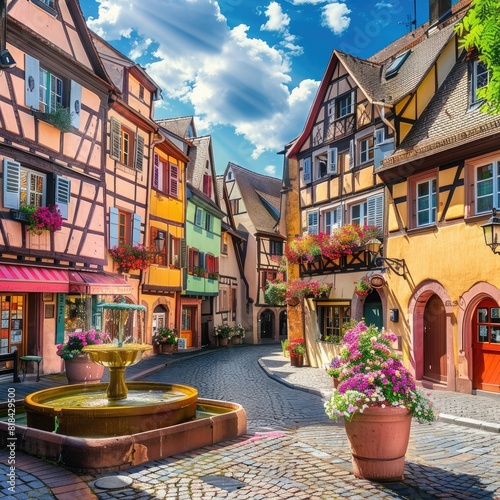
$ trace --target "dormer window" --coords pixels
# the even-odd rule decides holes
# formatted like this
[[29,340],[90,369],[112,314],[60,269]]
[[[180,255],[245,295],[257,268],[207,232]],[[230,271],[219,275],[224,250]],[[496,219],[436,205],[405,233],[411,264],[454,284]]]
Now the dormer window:
[[386,79],[396,76],[399,71],[406,60],[409,56],[412,50],[408,50],[398,56],[394,60],[389,66],[386,71],[385,77]]
[[478,96],[478,90],[479,90],[487,85],[489,81],[489,71],[486,66],[482,61],[476,60],[473,64],[472,86],[471,89],[471,103],[472,105],[477,103],[481,100]]

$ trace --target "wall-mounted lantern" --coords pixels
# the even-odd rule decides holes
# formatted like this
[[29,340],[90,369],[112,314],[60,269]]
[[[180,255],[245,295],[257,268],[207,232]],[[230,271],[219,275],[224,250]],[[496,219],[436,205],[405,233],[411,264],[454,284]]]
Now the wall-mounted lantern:
[[406,272],[406,264],[404,259],[397,259],[380,256],[380,252],[382,245],[379,239],[373,238],[366,243],[366,249],[372,256],[372,261],[376,267],[382,267],[385,263],[397,276],[405,276]]
[[481,226],[483,230],[486,245],[489,246],[494,253],[500,253],[500,218],[496,217],[497,208],[493,208],[492,212],[492,216],[487,223]]

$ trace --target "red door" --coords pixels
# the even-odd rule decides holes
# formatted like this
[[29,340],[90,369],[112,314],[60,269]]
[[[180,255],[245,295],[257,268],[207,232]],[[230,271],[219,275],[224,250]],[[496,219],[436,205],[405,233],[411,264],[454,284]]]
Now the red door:
[[473,368],[473,388],[493,392],[500,392],[500,309],[497,303],[491,299],[485,299],[478,306],[474,314],[472,326]]
[[437,295],[433,295],[426,304],[424,312],[424,378],[443,383],[447,382],[447,356],[446,333],[446,319],[444,306],[441,300]]

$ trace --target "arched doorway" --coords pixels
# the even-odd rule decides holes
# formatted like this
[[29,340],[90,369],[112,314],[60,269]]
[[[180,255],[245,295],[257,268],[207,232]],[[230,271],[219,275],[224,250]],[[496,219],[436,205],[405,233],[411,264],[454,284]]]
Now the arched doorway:
[[365,299],[363,309],[363,316],[367,325],[374,325],[379,329],[383,328],[383,312],[382,303],[379,295],[376,291],[372,291]]
[[495,301],[490,298],[482,300],[474,312],[472,323],[473,370],[473,388],[493,392],[500,392],[500,370],[498,369],[500,358],[500,309]]
[[424,311],[423,331],[423,377],[430,380],[443,383],[447,383],[447,354],[446,331],[446,317],[444,305],[441,299],[434,293],[426,303]]
[[260,334],[261,340],[269,340],[273,339],[274,333],[274,313],[271,309],[267,309],[262,312],[260,319]]
[[163,328],[167,328],[169,327],[168,323],[169,319],[168,309],[163,305],[159,305],[153,310],[152,323],[152,334],[154,335],[157,329]]
[[282,339],[287,338],[288,332],[287,316],[287,312],[288,311],[284,310],[280,312],[279,319],[279,335],[280,339]]

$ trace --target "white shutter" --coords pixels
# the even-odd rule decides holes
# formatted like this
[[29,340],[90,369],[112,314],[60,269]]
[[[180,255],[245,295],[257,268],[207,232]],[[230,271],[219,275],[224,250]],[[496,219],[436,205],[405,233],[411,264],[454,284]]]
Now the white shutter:
[[4,207],[6,208],[19,209],[20,189],[20,163],[4,158],[3,167],[3,176],[4,180],[3,187],[3,191]]
[[25,53],[25,102],[26,106],[39,110],[39,89],[40,85],[39,78],[39,61]]
[[61,214],[63,219],[68,219],[69,208],[71,187],[71,181],[60,176],[56,176],[55,201]]
[[367,221],[369,226],[377,226],[383,232],[383,194],[379,194],[368,197],[367,202]]
[[342,211],[342,206],[340,206],[335,209],[336,214],[335,219],[336,219],[335,223],[333,227],[335,228],[339,228],[342,227],[343,223],[342,222],[342,215],[343,209]]
[[71,123],[73,127],[78,128],[80,127],[81,103],[82,95],[82,86],[78,83],[72,80],[71,79],[70,98],[70,107]]
[[349,169],[350,169],[354,168],[355,164],[355,143],[354,139],[351,139],[349,145]]
[[310,157],[303,159],[303,179],[304,183],[308,183],[311,182],[311,159]]
[[337,174],[338,156],[338,149],[336,148],[330,148],[328,151],[328,168],[327,170],[328,174]]
[[112,117],[110,121],[110,157],[118,161],[122,160],[121,159],[121,127],[120,122],[116,119]]
[[308,213],[308,230],[307,228],[308,234],[318,234],[319,229],[318,225],[319,221],[318,219],[319,215],[317,211],[313,212]]

